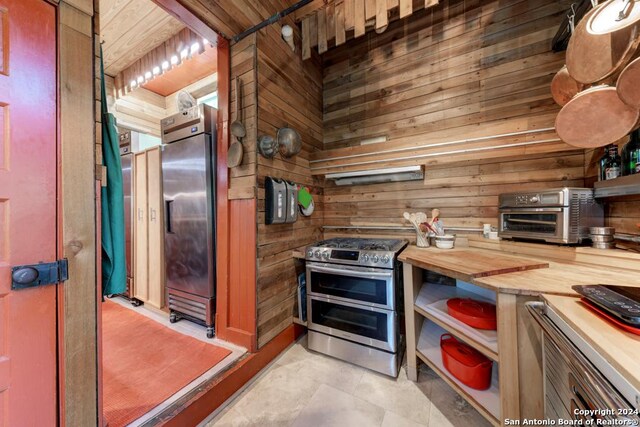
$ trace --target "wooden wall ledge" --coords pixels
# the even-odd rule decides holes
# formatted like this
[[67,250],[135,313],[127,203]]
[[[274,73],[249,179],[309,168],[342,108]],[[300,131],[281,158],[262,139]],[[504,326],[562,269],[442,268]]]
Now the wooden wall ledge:
[[230,188],[228,191],[228,200],[256,199],[257,194],[256,187],[246,187],[244,188]]

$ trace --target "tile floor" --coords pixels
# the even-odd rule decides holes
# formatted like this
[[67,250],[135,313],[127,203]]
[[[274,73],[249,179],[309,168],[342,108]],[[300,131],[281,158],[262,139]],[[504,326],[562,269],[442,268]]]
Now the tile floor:
[[292,426],[296,427],[349,426],[416,427],[420,426],[443,427],[482,427],[490,425],[484,418],[461,398],[442,380],[426,367],[422,367],[417,384],[409,381],[403,367],[398,379],[393,379],[347,363],[309,351],[306,347],[306,336],[285,352],[249,386],[211,419],[201,425],[208,427],[247,426]]

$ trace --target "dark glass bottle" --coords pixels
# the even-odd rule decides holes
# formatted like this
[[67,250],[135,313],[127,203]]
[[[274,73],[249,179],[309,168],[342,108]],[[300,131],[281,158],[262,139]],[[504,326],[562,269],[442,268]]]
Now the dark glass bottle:
[[603,152],[604,150],[603,155],[599,160],[599,181],[603,181],[606,180],[606,174],[605,176],[606,168],[606,164],[609,154],[609,147],[611,146],[605,146]]
[[618,153],[618,149],[616,145],[610,145],[608,152],[608,156],[605,162],[605,168],[604,166],[605,174],[605,179],[608,180],[618,178],[621,174],[621,159]]
[[624,162],[623,171],[626,171],[626,174],[633,174],[640,173],[640,130],[637,130],[630,134],[630,140],[625,146],[623,151],[624,155]]

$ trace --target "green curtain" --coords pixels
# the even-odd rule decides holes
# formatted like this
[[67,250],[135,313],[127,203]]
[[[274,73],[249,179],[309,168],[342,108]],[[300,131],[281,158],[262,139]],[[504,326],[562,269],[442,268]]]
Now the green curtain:
[[122,171],[115,117],[107,111],[107,101],[104,77],[104,71],[101,47],[101,90],[102,144],[103,164],[107,169],[107,181],[101,192],[102,205],[102,273],[103,295],[120,294],[126,292],[126,264],[125,241],[124,203]]

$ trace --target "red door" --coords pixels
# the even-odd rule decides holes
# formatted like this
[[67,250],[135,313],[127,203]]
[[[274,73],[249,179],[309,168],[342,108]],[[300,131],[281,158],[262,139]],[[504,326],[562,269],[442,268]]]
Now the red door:
[[57,422],[57,409],[56,284],[21,290],[11,290],[11,266],[55,261],[57,257],[57,172],[57,149],[56,12],[54,7],[43,0],[0,0],[0,427],[27,426],[54,426]]

